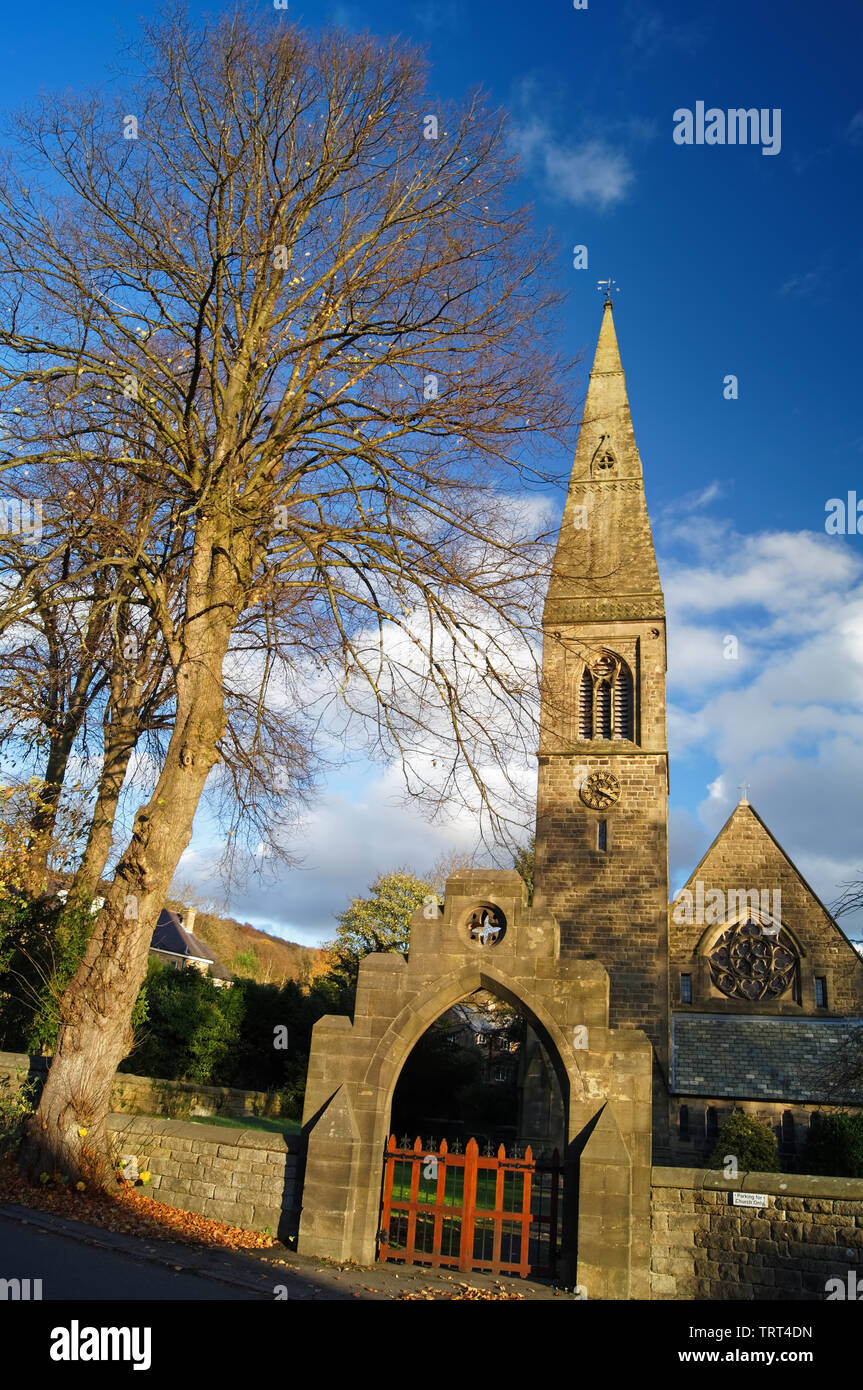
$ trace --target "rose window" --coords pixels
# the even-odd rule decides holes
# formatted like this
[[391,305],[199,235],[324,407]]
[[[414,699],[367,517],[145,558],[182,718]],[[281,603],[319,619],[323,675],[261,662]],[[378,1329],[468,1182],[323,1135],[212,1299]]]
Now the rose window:
[[795,983],[798,960],[793,944],[787,934],[781,930],[768,935],[758,923],[748,920],[729,929],[719,937],[709,957],[711,976],[714,984],[725,995],[752,1001],[780,997]]

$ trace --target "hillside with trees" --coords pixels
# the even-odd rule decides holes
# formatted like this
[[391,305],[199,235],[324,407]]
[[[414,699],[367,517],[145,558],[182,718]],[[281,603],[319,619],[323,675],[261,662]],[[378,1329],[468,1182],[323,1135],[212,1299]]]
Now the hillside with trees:
[[[324,950],[283,939],[245,922],[241,923],[232,918],[197,909],[193,928],[194,934],[209,946],[231,974],[263,983],[283,984],[290,979],[307,986],[326,969],[326,954]],[[183,915],[187,906],[177,899],[169,899],[165,906]]]

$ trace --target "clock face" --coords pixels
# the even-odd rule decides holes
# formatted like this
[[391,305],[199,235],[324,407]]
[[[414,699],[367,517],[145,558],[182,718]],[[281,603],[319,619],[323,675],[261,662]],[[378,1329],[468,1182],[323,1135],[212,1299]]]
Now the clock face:
[[603,810],[614,804],[620,797],[620,784],[616,776],[609,772],[603,772],[597,771],[592,773],[587,777],[582,785],[580,793],[583,802],[592,809]]

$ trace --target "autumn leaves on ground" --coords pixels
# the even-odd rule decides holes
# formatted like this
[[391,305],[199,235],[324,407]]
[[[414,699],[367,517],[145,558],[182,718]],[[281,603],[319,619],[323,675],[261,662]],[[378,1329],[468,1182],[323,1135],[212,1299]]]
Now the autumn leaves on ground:
[[0,1161],[0,1192],[5,1201],[51,1213],[69,1219],[84,1222],[122,1234],[153,1239],[177,1240],[232,1249],[267,1249],[275,1244],[272,1236],[222,1224],[205,1217],[160,1203],[145,1194],[142,1187],[118,1177],[115,1191],[64,1183],[62,1174],[44,1174],[46,1181],[35,1186],[26,1181],[10,1157]]

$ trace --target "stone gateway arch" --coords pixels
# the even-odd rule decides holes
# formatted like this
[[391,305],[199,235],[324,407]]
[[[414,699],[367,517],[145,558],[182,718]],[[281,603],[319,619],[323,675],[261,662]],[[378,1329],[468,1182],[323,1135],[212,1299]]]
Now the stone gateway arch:
[[609,1030],[609,977],[599,961],[560,958],[560,930],[550,911],[529,905],[526,885],[516,871],[470,870],[449,876],[443,909],[419,908],[412,919],[410,952],[367,955],[360,967],[354,1018],[326,1015],[314,1027],[303,1120],[308,1141],[299,1248],[305,1253],[368,1264],[375,1260],[380,1209],[381,1177],[393,1092],[403,1065],[418,1039],[443,1012],[483,987],[522,1010],[542,1040],[558,1073],[566,1115],[566,1195],[562,1268],[565,1281],[580,1284],[590,1298],[649,1298],[652,1047],[640,1029]]

